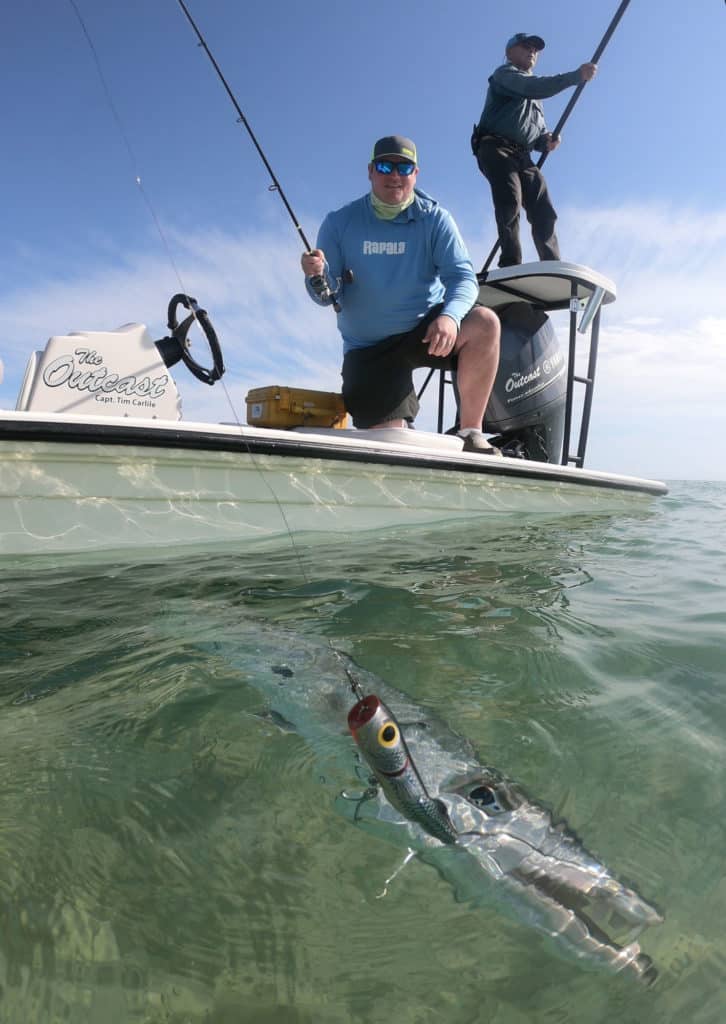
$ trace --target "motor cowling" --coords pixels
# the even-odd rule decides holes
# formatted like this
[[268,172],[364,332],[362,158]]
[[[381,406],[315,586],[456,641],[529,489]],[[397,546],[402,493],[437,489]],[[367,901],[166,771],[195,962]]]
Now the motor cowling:
[[567,383],[567,362],[550,319],[544,311],[528,303],[515,302],[496,311],[501,323],[501,346],[499,367],[484,419],[484,430],[490,434],[498,434],[491,439],[508,455],[516,455],[537,461],[559,463],[562,453]]

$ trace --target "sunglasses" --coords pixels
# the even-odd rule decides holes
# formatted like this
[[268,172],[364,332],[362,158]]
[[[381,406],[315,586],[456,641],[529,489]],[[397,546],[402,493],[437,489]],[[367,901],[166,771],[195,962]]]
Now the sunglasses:
[[389,175],[396,171],[402,176],[408,177],[414,172],[416,165],[410,162],[395,162],[384,160],[375,160],[374,167],[377,172],[383,175]]

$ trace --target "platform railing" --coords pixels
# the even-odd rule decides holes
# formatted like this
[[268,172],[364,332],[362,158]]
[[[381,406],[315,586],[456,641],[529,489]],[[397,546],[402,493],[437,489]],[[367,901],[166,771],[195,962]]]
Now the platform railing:
[[[579,467],[583,467],[588,438],[598,352],[601,309],[604,292],[602,288],[596,288],[583,307],[583,300],[577,297],[577,284],[572,281],[569,312],[568,358],[565,415],[561,465],[572,464]],[[443,434],[447,386],[454,386],[453,372],[442,368],[439,372],[437,412],[437,431]],[[584,385],[577,448],[574,453],[570,452],[575,384]],[[589,329],[589,346],[586,375],[582,376],[575,373],[578,333],[587,334]],[[437,370],[431,367],[416,397],[421,399]],[[582,315],[578,326],[578,314]]]

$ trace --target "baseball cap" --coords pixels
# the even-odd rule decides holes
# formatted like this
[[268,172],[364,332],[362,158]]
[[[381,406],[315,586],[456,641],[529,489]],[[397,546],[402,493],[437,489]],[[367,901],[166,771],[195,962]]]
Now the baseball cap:
[[532,45],[539,51],[545,48],[545,42],[541,37],[527,33],[519,32],[510,38],[507,43],[505,49],[506,50],[518,44],[527,43]]
[[398,135],[392,135],[380,139],[375,143],[371,159],[373,161],[387,157],[394,156],[401,156],[417,165],[417,154],[416,147],[413,141],[408,138]]

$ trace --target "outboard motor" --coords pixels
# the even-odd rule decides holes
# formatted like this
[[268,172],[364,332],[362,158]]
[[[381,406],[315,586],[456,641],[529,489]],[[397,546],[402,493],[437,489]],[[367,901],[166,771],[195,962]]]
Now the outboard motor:
[[499,367],[484,419],[484,431],[498,435],[490,439],[509,457],[522,457],[536,461],[559,463],[562,455],[566,397],[567,361],[560,348],[556,333],[547,314],[527,302],[515,302],[496,310],[501,322],[501,350]]

